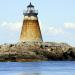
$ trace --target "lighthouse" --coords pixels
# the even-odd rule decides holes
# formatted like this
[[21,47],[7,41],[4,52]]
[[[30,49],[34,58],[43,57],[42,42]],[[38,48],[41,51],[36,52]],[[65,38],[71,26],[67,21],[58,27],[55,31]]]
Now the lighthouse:
[[37,14],[38,16],[38,12],[39,11],[35,10],[34,5],[31,4],[31,1],[30,4],[27,6],[27,10],[23,12],[24,17],[23,22],[22,28],[20,36],[20,41],[23,42],[42,42],[43,41],[42,37],[39,23],[38,18]]

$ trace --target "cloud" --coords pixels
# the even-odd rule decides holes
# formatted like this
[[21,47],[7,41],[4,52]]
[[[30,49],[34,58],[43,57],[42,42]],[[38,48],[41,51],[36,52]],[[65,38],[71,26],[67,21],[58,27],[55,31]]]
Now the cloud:
[[67,29],[75,29],[75,23],[64,23],[64,27]]
[[52,35],[59,35],[64,33],[64,29],[60,27],[51,26],[47,26],[43,27],[45,26],[40,26],[41,28],[41,30],[44,36],[45,35],[49,36]]
[[62,34],[64,32],[62,28],[53,27],[49,27],[47,33],[50,34],[55,35]]
[[1,22],[0,28],[2,28],[12,31],[16,31],[20,29],[21,29],[22,23],[20,22],[3,22],[2,24]]
[[64,28],[62,27],[57,27],[54,25],[48,25],[42,24],[40,21],[40,26],[42,34],[45,36],[52,36],[53,35],[54,36],[64,34]]
[[[53,25],[45,25],[41,24],[41,21],[40,23],[40,27],[43,35],[49,35],[47,36],[54,35],[61,35],[66,33],[67,32],[66,29],[74,29],[75,28],[75,24],[71,23],[64,23],[64,27],[56,27]],[[4,22],[0,24],[0,28],[3,28],[5,30],[12,31],[17,32],[15,31],[20,31],[22,27],[22,22]]]

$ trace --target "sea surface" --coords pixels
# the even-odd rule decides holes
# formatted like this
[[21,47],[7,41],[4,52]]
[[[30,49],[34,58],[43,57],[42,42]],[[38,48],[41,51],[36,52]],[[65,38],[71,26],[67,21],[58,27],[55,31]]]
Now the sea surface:
[[0,62],[0,75],[75,75],[75,61],[49,61],[47,62]]

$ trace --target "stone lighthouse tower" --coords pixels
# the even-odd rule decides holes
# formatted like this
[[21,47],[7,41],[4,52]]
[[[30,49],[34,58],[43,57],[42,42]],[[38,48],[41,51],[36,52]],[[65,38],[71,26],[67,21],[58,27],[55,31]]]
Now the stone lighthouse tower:
[[38,17],[37,18],[38,13],[37,10],[35,10],[33,5],[31,3],[27,6],[27,10],[25,12],[24,10],[23,16],[24,14],[24,18],[21,32],[20,39],[21,42],[42,42],[42,40],[43,42],[42,37],[39,24]]

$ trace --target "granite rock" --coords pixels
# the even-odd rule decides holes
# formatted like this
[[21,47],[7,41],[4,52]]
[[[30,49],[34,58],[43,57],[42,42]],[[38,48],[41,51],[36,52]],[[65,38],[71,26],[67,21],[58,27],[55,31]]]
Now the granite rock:
[[31,61],[46,60],[75,60],[75,48],[65,43],[61,43],[51,42],[18,42],[20,43],[12,44],[6,44],[0,45],[0,61]]

